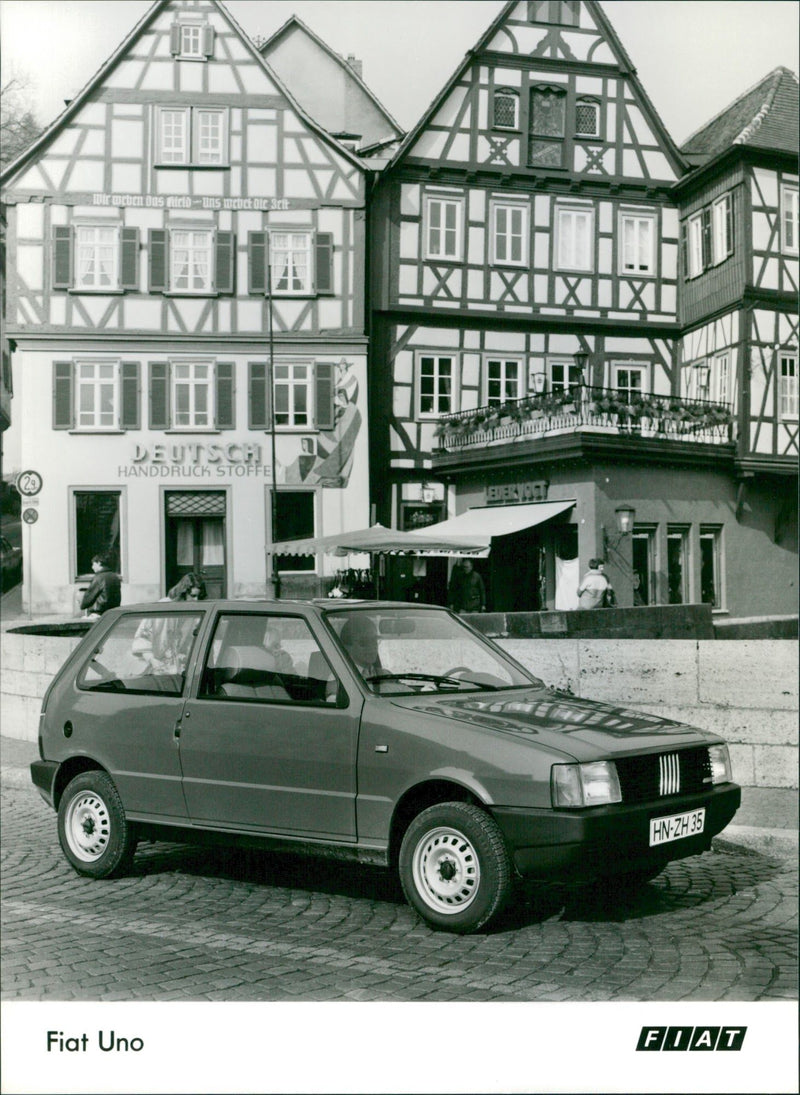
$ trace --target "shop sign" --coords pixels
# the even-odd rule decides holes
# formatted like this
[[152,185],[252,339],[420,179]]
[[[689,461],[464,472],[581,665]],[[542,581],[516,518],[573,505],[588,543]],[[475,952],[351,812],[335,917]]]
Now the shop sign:
[[150,446],[136,445],[134,451],[131,464],[118,466],[118,475],[122,478],[183,478],[266,477],[271,476],[271,465],[261,463],[261,446],[257,444],[236,442],[224,444],[185,443],[167,444],[161,443]]
[[91,197],[93,206],[147,208],[177,210],[201,209],[206,210],[266,211],[287,210],[296,204],[285,198],[269,197],[221,197],[207,196],[93,193]]
[[486,485],[486,505],[499,504],[508,504],[538,502],[547,500],[549,481],[544,480],[540,481],[523,481],[508,483]]

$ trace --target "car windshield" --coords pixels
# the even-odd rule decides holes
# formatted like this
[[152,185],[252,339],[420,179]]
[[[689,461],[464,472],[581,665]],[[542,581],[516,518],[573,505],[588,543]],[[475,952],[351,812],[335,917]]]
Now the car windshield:
[[422,692],[453,692],[486,691],[542,684],[537,678],[526,672],[445,610],[377,606],[372,608],[344,609],[326,612],[326,617],[345,652],[369,688],[379,695],[401,695]]

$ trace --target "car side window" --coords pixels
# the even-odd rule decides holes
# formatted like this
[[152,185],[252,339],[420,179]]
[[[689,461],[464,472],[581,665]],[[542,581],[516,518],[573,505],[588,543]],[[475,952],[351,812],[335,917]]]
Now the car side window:
[[338,680],[305,620],[300,617],[261,613],[225,613],[219,617],[206,659],[199,694],[200,699],[305,705],[340,705],[347,702]]
[[78,675],[77,684],[80,689],[93,691],[143,693],[181,695],[184,688],[186,669],[203,615],[187,612],[164,614],[131,614],[121,617],[95,648]]

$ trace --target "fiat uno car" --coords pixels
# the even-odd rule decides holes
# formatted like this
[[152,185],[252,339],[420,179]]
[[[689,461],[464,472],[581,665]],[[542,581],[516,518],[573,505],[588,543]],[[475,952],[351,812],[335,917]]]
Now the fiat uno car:
[[129,606],[106,613],[92,628],[47,689],[40,718],[39,759],[32,764],[32,781],[57,813],[62,851],[79,874],[105,879],[127,869],[139,839],[211,841],[316,852],[397,869],[408,901],[431,926],[461,933],[482,928],[504,907],[517,877],[570,882],[616,875],[627,883],[651,879],[672,860],[703,852],[734,815],[741,791],[732,781],[727,745],[716,736],[673,721],[580,698],[547,687],[504,651],[445,609],[420,605],[326,600],[311,602],[206,602]]

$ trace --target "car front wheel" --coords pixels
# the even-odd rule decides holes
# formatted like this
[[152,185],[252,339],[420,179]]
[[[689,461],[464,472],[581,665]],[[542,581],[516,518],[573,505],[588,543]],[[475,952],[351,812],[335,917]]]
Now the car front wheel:
[[458,933],[473,932],[484,926],[500,911],[508,897],[512,881],[511,864],[502,834],[490,815],[475,805],[459,802],[436,804],[421,812],[409,825],[401,845],[399,860],[400,879],[407,900],[432,927]]
[[106,772],[90,771],[76,776],[66,787],[59,806],[58,817],[58,830],[60,843],[65,856],[79,874],[95,878],[106,878],[122,873],[130,864],[136,848],[135,834],[127,819],[115,785]]

